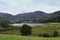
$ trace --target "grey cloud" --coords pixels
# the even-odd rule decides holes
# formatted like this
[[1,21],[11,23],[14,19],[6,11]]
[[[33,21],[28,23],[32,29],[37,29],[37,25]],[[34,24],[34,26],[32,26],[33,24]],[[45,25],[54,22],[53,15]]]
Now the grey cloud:
[[59,10],[60,8],[60,0],[0,0],[0,11],[8,12],[12,14],[13,13],[17,14],[18,13],[23,12],[27,12],[39,10],[41,11],[42,10],[46,12],[51,12],[52,11]]

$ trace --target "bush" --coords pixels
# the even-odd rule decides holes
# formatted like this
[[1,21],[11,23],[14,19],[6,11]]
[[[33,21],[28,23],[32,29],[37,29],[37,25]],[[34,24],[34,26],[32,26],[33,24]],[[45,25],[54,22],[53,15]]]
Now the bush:
[[20,31],[22,36],[26,36],[31,35],[32,29],[33,28],[25,24],[21,27]]
[[59,32],[55,31],[54,30],[53,37],[58,37],[58,33]]
[[37,35],[40,37],[42,37],[42,34]]
[[46,33],[42,35],[44,36],[42,37],[52,37],[48,34]]

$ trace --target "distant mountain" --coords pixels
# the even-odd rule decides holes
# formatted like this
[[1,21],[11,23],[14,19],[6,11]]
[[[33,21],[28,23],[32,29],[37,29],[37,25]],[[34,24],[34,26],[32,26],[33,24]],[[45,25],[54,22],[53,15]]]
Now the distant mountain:
[[34,12],[30,12],[21,14],[15,15],[16,18],[21,19],[33,19],[40,18],[44,16],[47,16],[48,14],[44,12],[40,11],[36,11]]
[[43,19],[39,19],[42,21],[39,22],[60,22],[60,11],[55,11],[57,12],[52,13],[47,16],[42,18]]
[[19,14],[14,16],[10,14],[6,13],[1,13],[0,11],[0,19],[7,19],[12,20],[10,19],[15,19],[20,20],[18,19],[22,20],[21,19],[25,20],[30,19],[35,19],[39,18],[37,19],[41,21],[38,22],[60,22],[60,11],[57,11],[50,14],[44,13],[46,12],[38,11],[34,11],[36,12],[31,12]]
[[5,19],[14,19],[14,16],[10,14],[6,13],[0,12],[0,17],[4,18]]
[[60,11],[57,11],[51,14],[50,15],[50,19],[51,21],[60,22]]
[[27,19],[33,19],[40,18],[49,14],[46,13],[41,11],[34,11],[36,12],[31,12],[19,14],[14,16],[10,14],[6,13],[0,12],[0,17],[6,19],[10,20],[13,19],[18,19],[16,20],[21,19],[19,20],[24,19],[22,20]]

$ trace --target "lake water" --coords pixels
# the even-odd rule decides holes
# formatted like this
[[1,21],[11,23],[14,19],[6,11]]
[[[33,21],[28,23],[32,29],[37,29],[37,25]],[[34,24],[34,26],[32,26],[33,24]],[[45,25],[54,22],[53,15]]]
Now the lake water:
[[32,27],[39,26],[44,26],[44,24],[38,23],[18,23],[20,24],[16,23],[14,24],[9,24],[12,26],[23,26],[24,24],[28,25]]

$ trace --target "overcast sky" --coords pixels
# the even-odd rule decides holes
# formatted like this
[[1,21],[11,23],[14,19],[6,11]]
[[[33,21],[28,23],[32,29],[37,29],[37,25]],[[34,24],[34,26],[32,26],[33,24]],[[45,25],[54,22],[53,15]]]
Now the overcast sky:
[[37,11],[43,11],[48,13],[60,10],[60,0],[0,0],[0,12],[4,12],[9,13],[14,15],[20,13],[28,12]]

